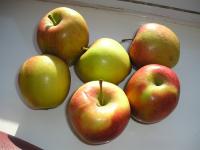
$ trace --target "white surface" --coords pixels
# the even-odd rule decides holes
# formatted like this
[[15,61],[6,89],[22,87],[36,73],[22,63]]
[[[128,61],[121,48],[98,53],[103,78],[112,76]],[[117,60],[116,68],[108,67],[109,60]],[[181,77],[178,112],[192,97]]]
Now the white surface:
[[[87,150],[91,148],[98,150],[111,149],[119,150],[123,149],[130,150],[136,149],[141,150],[179,150],[199,150],[200,144],[200,102],[199,98],[200,72],[200,45],[200,28],[196,28],[168,22],[164,19],[135,16],[134,14],[120,13],[109,11],[77,7],[61,4],[22,0],[14,2],[7,0],[0,3],[0,63],[0,121],[8,122],[6,130],[13,130],[14,125],[17,125],[16,130],[11,133],[41,147],[47,150],[62,150],[67,149],[80,150]],[[85,18],[89,26],[90,34],[90,43],[99,38],[104,37],[109,37],[119,41],[124,38],[131,38],[140,24],[148,22],[156,22],[164,24],[176,32],[181,42],[181,55],[179,63],[174,69],[180,78],[181,84],[181,92],[179,104],[173,113],[164,120],[156,124],[150,125],[144,125],[137,123],[131,119],[128,125],[122,134],[117,138],[109,143],[103,145],[93,146],[82,143],[73,133],[69,127],[66,116],[66,106],[70,96],[79,86],[83,84],[77,77],[72,66],[70,69],[72,77],[72,82],[69,94],[64,103],[55,109],[47,110],[30,110],[22,101],[17,86],[17,76],[20,65],[28,58],[39,53],[35,39],[35,34],[38,23],[41,17],[49,11],[58,6],[67,6],[73,8],[81,13]],[[127,79],[119,85],[123,88]],[[123,44],[127,49],[129,43]],[[2,127],[0,130],[6,131]],[[133,70],[129,77],[135,71]]]
[[[182,24],[186,24],[192,26],[200,27],[200,15],[196,14],[186,13],[183,12],[170,9],[167,9],[156,7],[146,5],[138,4],[131,2],[126,2],[118,0],[42,0],[45,1],[49,1],[67,4],[71,4],[80,6],[89,7],[106,10],[111,10],[121,12],[127,12],[150,17],[156,17],[154,16],[161,17],[165,17],[165,20],[173,19],[175,21],[173,22],[178,22]],[[160,1],[162,0],[142,0],[140,1],[146,2],[168,6],[180,8],[200,12],[200,1],[198,0],[166,0]]]
[[144,2],[156,4],[168,6],[179,8],[191,10],[196,11],[200,11],[200,1],[198,0],[139,0],[137,1],[142,1]]

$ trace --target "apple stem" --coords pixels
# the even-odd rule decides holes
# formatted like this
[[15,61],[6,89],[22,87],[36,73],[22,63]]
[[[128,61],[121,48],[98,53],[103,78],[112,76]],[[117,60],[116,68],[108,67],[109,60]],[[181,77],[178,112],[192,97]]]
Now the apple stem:
[[134,39],[123,39],[122,38],[121,43],[128,41],[132,41]]
[[102,84],[104,82],[101,80],[99,80],[100,89],[100,93],[99,97],[100,105],[103,106],[104,105],[103,98]]
[[86,51],[90,48],[87,47],[82,47],[82,50]]
[[48,15],[48,18],[52,21],[54,26],[58,25],[57,24],[57,23],[53,17],[51,16],[53,15]]

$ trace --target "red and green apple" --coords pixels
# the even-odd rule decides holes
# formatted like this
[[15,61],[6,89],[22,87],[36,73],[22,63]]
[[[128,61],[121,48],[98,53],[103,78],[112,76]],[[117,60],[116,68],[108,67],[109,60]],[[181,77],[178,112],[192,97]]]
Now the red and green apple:
[[122,89],[114,84],[108,82],[102,81],[92,81],[87,83],[86,83],[79,88],[74,94],[71,99],[68,105],[68,109],[67,109],[69,121],[73,129],[80,139],[89,144],[101,144],[106,143],[112,140],[118,136],[122,132],[126,126],[129,120],[130,116],[130,107],[128,99],[126,95]]
[[132,114],[133,118],[140,122],[145,123],[155,123],[160,121],[165,118],[174,110],[178,103],[180,92],[180,85],[178,77],[174,71],[168,67],[156,64],[151,64],[143,67],[136,71],[130,79],[127,84],[125,90],[125,92],[129,100],[132,112]]
[[38,26],[37,35],[37,40],[39,47],[43,53],[48,54],[52,54],[57,56],[61,58],[65,61],[70,65],[74,64],[75,62],[80,56],[83,52],[83,47],[87,47],[89,39],[88,27],[86,22],[84,18],[76,11],[70,8],[64,7],[60,7],[54,9],[46,14],[40,21]]
[[130,46],[129,51],[130,57],[134,65],[136,65],[138,68],[149,64],[158,64],[166,66],[171,68],[175,66],[178,62],[180,53],[180,43],[178,38],[176,34],[169,28],[163,25],[155,23],[146,23],[148,24],[141,25],[137,31],[133,40]]

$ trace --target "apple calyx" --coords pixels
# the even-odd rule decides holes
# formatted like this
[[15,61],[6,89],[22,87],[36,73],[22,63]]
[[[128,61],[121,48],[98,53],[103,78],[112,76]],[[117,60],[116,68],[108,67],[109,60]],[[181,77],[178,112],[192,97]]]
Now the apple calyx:
[[100,89],[99,98],[98,96],[99,104],[100,106],[104,106],[105,105],[103,95],[103,87],[102,89],[103,80],[99,80]]
[[55,27],[57,24],[59,24],[60,20],[55,18],[50,14],[49,13],[48,17],[52,22]]

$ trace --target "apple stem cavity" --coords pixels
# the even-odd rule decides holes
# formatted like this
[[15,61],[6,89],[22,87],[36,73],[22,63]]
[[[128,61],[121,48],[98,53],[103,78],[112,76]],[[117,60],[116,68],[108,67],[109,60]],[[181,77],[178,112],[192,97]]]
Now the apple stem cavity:
[[154,81],[156,86],[161,86],[163,83],[163,81],[159,79],[158,79]]
[[103,91],[102,87],[103,81],[101,80],[99,80],[100,90],[99,98],[99,102],[101,106],[104,106],[103,93],[102,89]]
[[48,17],[52,22],[55,27],[57,24],[58,24],[54,18],[53,19],[52,15],[48,15]]
[[155,81],[153,81],[156,86],[161,86],[164,82],[165,81],[164,77],[160,75],[156,75],[153,80]]

